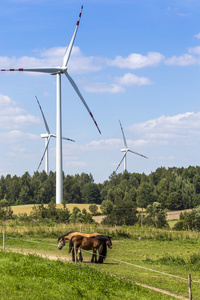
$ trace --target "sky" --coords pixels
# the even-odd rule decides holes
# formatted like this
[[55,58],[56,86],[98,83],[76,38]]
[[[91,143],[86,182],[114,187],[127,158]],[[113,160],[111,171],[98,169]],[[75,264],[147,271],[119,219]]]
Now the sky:
[[[121,122],[129,149],[149,157],[146,159],[132,153],[127,153],[127,171],[149,174],[160,167],[184,167],[200,165],[200,24],[199,19],[200,1],[196,0],[87,0],[57,0],[1,0],[0,21],[0,69],[61,66],[64,53],[73,33],[82,5],[83,9],[81,20],[68,66],[68,72],[77,85],[94,116],[101,131],[100,134],[78,96],[65,76],[62,77],[62,136],[74,139],[75,143],[63,140],[63,170],[66,176],[84,173],[91,173],[96,183],[103,183],[116,169],[123,156],[124,143],[119,121]],[[41,113],[35,98],[37,96],[51,132],[56,134],[56,75],[21,72],[0,72],[0,177],[8,174],[22,176],[26,171],[32,176],[37,169],[45,147],[45,141],[40,135],[46,132]],[[49,169],[56,172],[56,141],[52,138],[49,145]],[[124,169],[123,162],[116,172],[121,174]],[[39,171],[45,168],[43,161]]]

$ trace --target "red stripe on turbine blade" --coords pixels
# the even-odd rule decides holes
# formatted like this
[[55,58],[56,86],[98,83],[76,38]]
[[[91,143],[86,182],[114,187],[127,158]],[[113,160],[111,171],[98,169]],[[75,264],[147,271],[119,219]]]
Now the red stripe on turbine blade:
[[81,9],[83,9],[83,5],[82,4]]
[[76,25],[79,26],[79,22],[78,20]]
[[90,115],[93,119],[93,116],[91,112],[90,111]]
[[5,69],[1,69],[1,71],[5,71]]
[[19,68],[19,71],[23,71],[23,68]]
[[9,71],[14,71],[14,69],[9,69]]

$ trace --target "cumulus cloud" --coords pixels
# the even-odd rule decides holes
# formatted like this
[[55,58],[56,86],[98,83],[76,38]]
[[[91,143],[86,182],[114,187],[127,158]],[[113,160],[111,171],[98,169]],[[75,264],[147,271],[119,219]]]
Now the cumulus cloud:
[[120,68],[137,69],[138,69],[146,67],[153,67],[157,66],[164,60],[164,56],[161,54],[157,52],[150,52],[145,56],[140,54],[134,53],[131,54],[127,57],[123,58],[122,56],[118,56],[108,64],[112,65],[110,66],[115,66]]
[[196,37],[194,38],[200,39],[200,33],[197,34],[193,36]]
[[150,120],[141,123],[135,124],[129,127],[129,130],[141,136],[152,144],[158,143],[159,144],[169,144],[173,142],[175,144],[188,144],[195,143],[197,138],[200,138],[200,134],[199,130],[200,124],[200,112],[196,113],[192,112],[188,112],[184,114],[180,114],[173,116],[165,116],[163,115],[155,119]]
[[1,130],[10,129],[18,129],[27,126],[40,123],[40,120],[34,116],[30,114],[23,109],[18,106],[17,105],[12,99],[5,95],[0,95],[0,124]]
[[115,80],[117,82],[123,86],[135,86],[140,85],[138,86],[145,85],[150,85],[154,82],[152,82],[146,77],[139,77],[135,75],[130,73],[126,73],[123,77],[116,77]]
[[196,46],[198,47],[192,47],[188,49],[188,52],[191,53],[195,54],[200,55],[200,46]]
[[171,65],[186,66],[193,65],[199,63],[200,63],[200,59],[193,56],[194,55],[187,54],[183,54],[183,55],[176,57],[178,56],[173,56],[165,61],[166,66],[167,65]]
[[35,134],[27,133],[23,132],[19,130],[10,130],[12,131],[5,132],[1,132],[1,142],[5,142],[12,143],[18,142],[20,140],[34,140],[39,139],[39,136]]
[[[0,64],[2,68],[26,68],[49,67],[53,67],[62,66],[64,53],[65,53],[66,47],[55,47],[47,49],[35,50],[34,53],[36,57],[32,56],[32,57],[28,56],[18,57],[9,57],[5,56],[0,58]],[[96,57],[91,57],[93,56],[88,57],[84,56],[79,47],[74,46],[72,50],[71,56],[69,61],[70,73],[80,73],[78,74],[84,73],[95,72],[101,70],[103,66],[105,66],[107,60],[102,58]]]
[[130,73],[126,73],[121,77],[116,77],[112,80],[114,80],[114,83],[109,84],[105,83],[95,83],[91,85],[86,86],[85,88],[87,92],[94,93],[113,93],[111,94],[118,93],[122,93],[125,91],[125,87],[137,86],[150,85],[154,83],[149,79],[146,77],[140,77]]

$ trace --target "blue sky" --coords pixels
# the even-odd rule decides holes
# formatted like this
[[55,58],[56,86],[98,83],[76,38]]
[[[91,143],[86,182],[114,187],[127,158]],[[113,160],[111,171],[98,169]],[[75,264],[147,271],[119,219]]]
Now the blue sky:
[[[84,5],[81,21],[68,68],[69,73],[74,79],[92,112],[102,132],[100,135],[80,100],[66,78],[62,77],[62,102],[63,136],[75,139],[75,143],[63,141],[63,167],[65,174],[91,173],[97,183],[108,179],[111,173],[115,170],[123,155],[120,150],[124,147],[119,121],[121,121],[129,148],[148,157],[148,160],[131,153],[127,156],[128,171],[148,174],[160,167],[184,167],[200,165],[200,31],[199,16],[200,2],[196,0],[166,0],[162,1],[152,0],[119,0],[111,1],[99,0],[95,1],[63,0],[55,1],[47,0],[7,0],[1,3],[0,20],[0,69],[9,68],[49,67],[62,65],[63,54],[71,38],[82,4]],[[0,175],[22,175],[27,171],[32,175],[37,169],[44,150],[44,140],[39,135],[46,132],[36,100],[35,94],[39,100],[52,133],[56,133],[56,77],[44,74],[0,72]],[[50,154],[50,169],[56,171],[56,141],[51,139],[49,148]],[[123,163],[117,171],[123,173]],[[42,163],[40,170],[45,169]]]

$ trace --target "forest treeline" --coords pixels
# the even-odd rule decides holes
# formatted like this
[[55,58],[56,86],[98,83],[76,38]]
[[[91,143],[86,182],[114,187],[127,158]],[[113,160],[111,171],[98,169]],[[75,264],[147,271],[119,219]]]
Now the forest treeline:
[[[147,206],[156,202],[161,204],[162,209],[178,210],[194,208],[200,205],[200,167],[189,166],[188,168],[169,168],[161,167],[148,175],[144,174],[126,172],[118,174],[114,172],[110,175],[109,179],[102,183],[96,184],[91,174],[82,173],[81,175],[77,174],[73,176],[63,174],[63,203],[75,203],[102,204],[103,201],[109,200],[115,205],[129,202],[134,203],[136,207],[147,208]],[[44,172],[35,172],[32,176],[27,172],[20,177],[13,175],[1,176],[0,183],[0,200],[6,199],[10,205],[39,204],[46,204],[52,201],[55,202],[56,192],[56,174],[52,171],[48,175]]]

